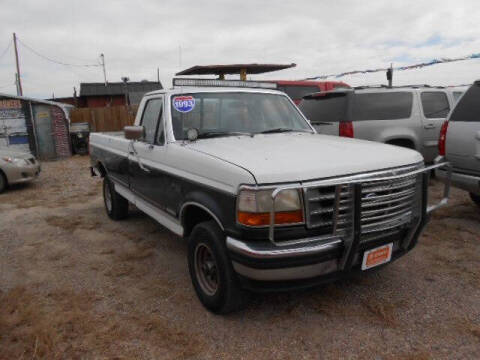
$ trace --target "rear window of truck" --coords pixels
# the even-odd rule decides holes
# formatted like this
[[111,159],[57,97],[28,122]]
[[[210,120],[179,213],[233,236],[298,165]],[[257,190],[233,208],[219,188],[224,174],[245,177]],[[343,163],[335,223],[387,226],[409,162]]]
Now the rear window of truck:
[[474,83],[470,88],[461,98],[454,109],[452,114],[450,117],[450,121],[475,122],[480,122],[480,83]]
[[279,90],[284,92],[292,99],[301,99],[306,95],[320,91],[319,87],[313,86],[306,86],[286,85],[282,85],[278,87]]
[[347,97],[345,93],[341,93],[337,94],[330,94],[326,96],[319,96],[314,98],[304,99],[299,106],[300,110],[303,112],[307,119],[309,119],[314,126],[316,123],[324,121],[331,122],[338,122],[342,120],[346,120],[345,118],[347,106]]
[[409,118],[411,114],[413,98],[412,93],[408,92],[387,92],[383,93],[356,93],[353,102],[352,116],[354,121],[371,120],[392,120]]

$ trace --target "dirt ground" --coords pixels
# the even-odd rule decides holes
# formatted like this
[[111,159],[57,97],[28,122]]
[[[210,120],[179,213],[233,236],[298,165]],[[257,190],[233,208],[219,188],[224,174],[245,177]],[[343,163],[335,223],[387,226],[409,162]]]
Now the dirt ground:
[[[14,187],[0,196],[0,359],[174,359],[178,358],[211,359],[480,359],[480,212],[464,192],[453,189],[450,204],[436,213],[421,238],[418,246],[409,254],[381,270],[306,291],[253,296],[251,303],[245,310],[228,316],[216,316],[205,310],[196,298],[188,276],[185,242],[137,210],[133,210],[129,219],[119,222],[110,221],[103,208],[100,179],[89,177],[88,157],[76,157],[63,161],[44,163],[41,177],[31,185]],[[432,191],[437,199],[442,186],[432,180]]]

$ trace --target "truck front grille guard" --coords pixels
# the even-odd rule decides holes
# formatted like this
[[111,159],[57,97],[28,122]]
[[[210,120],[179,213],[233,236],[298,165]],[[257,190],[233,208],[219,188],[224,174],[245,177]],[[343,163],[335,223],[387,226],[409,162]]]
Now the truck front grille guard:
[[[419,187],[421,186],[423,195],[420,213],[412,214],[411,226],[402,244],[403,250],[408,248],[422,220],[433,211],[447,204],[450,191],[450,183],[452,168],[448,162],[443,163],[417,169],[400,174],[399,175],[367,178],[351,177],[346,177],[338,179],[321,180],[307,184],[296,184],[280,186],[276,187],[272,192],[271,198],[272,204],[270,213],[269,236],[270,242],[276,246],[289,246],[301,243],[303,241],[287,241],[275,242],[275,199],[282,191],[294,189],[302,190],[305,194],[308,189],[325,186],[335,186],[333,215],[332,218],[332,234],[325,236],[325,240],[329,240],[343,238],[344,248],[344,252],[339,264],[340,268],[344,268],[347,262],[351,263],[352,257],[357,251],[360,241],[362,230],[362,186],[366,183],[388,181],[393,181],[418,175],[416,192],[420,191]],[[428,184],[430,171],[442,167],[447,167],[447,176],[444,187],[443,197],[437,204],[427,207],[428,201]],[[350,234],[343,235],[337,234],[341,192],[346,186],[352,194],[352,203],[350,217],[350,223],[354,225],[349,227]],[[306,212],[304,216],[309,216]]]

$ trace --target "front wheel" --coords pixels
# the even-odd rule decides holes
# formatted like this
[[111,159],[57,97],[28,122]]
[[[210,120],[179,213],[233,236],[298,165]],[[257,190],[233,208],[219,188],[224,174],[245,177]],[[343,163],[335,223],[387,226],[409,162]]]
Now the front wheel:
[[105,208],[108,215],[111,219],[116,220],[120,220],[126,218],[128,215],[128,201],[116,192],[114,185],[110,179],[105,175],[103,183],[103,195]]
[[241,288],[236,275],[234,271],[230,260],[227,255],[227,250],[225,244],[225,237],[222,231],[214,221],[208,221],[197,224],[193,229],[188,244],[188,261],[191,280],[198,297],[204,306],[209,310],[215,313],[228,313],[239,309],[244,305],[246,298],[246,293]]
[[480,195],[479,195],[473,193],[469,193],[472,200],[479,208],[480,206]]

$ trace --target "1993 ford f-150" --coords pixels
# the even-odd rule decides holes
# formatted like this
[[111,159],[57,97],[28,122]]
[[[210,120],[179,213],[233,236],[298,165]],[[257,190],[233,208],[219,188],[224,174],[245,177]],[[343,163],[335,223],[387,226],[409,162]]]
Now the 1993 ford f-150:
[[245,290],[265,291],[309,286],[345,276],[352,272],[384,264],[403,255],[414,247],[428,217],[427,202],[428,170],[418,152],[389,145],[317,134],[299,110],[284,93],[265,88],[276,84],[212,80],[175,79],[175,88],[148,93],[141,102],[134,126],[126,127],[124,133],[93,133],[90,140],[92,173],[104,177],[103,193],[106,210],[111,218],[117,220],[127,217],[130,202],[175,233],[187,239],[189,269],[194,288],[201,302],[211,311],[223,313],[237,309],[243,302]]

